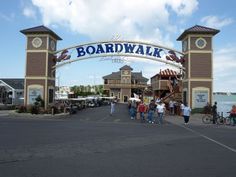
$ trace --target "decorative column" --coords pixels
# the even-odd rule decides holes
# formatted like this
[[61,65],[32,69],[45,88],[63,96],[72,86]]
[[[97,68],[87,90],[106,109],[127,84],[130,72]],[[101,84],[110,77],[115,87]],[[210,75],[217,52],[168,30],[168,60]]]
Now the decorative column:
[[58,35],[48,28],[44,26],[39,26],[27,29],[19,31],[26,36],[27,40],[26,49],[26,67],[25,74],[24,97],[24,102],[25,106],[34,104],[36,98],[40,95],[45,102],[45,109],[51,104],[52,104],[54,100],[55,84],[55,72],[53,72],[52,68],[56,63],[53,53],[56,51],[57,41],[62,40]]
[[213,36],[220,32],[218,30],[202,26],[196,25],[186,30],[181,34],[177,40],[182,42],[182,50],[184,54],[185,60],[184,67],[186,68],[185,72],[185,76],[183,79],[183,102],[188,104],[191,108],[203,108],[206,104],[208,102],[212,103],[213,89],[213,53],[212,40]]

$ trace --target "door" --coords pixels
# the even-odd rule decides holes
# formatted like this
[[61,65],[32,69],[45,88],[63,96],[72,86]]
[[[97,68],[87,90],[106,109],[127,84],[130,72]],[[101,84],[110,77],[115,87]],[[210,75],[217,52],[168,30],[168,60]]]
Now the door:
[[128,96],[124,96],[124,102],[127,102],[128,100]]
[[187,102],[187,91],[184,91],[183,94],[183,102],[185,106]]

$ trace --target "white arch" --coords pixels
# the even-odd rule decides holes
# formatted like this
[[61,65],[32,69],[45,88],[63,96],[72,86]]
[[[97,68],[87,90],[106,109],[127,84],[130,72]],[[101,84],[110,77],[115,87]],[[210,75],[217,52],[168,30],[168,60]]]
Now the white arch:
[[[55,69],[63,66],[67,64],[69,64],[73,62],[89,59],[103,57],[116,56],[133,57],[138,58],[147,59],[151,60],[165,63],[181,69],[184,69],[184,67],[179,64],[180,63],[175,62],[152,56],[148,55],[143,55],[132,53],[125,53],[119,52],[116,52],[112,53],[94,54],[93,55],[78,57],[80,58],[71,59],[58,64],[53,67],[53,69]],[[59,53],[63,51],[72,49],[80,47],[82,47],[99,44],[114,43],[123,43],[136,44],[149,46],[157,48],[162,49],[167,53],[166,51],[173,51],[181,55],[183,55],[183,53],[174,49],[167,47],[161,46],[159,45],[146,42],[135,41],[121,40],[116,41],[112,40],[113,41],[108,41],[94,42],[82,44],[66,48],[56,51],[53,53],[55,54]]]

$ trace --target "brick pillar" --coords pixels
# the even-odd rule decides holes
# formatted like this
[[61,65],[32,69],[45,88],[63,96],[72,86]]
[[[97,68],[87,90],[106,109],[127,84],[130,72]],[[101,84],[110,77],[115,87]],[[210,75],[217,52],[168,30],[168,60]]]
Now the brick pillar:
[[219,30],[214,29],[197,25],[186,30],[181,34],[177,40],[182,41],[182,50],[184,54],[186,61],[184,64],[185,69],[185,76],[183,80],[183,101],[189,103],[187,104],[193,108],[202,108],[208,102],[212,103],[213,87],[213,53],[212,40],[213,36],[217,34]]
[[56,64],[53,53],[56,51],[57,41],[62,39],[58,35],[51,30],[44,26],[39,26],[27,29],[19,31],[26,36],[27,40],[26,51],[26,66],[25,75],[24,98],[24,104],[29,105],[34,104],[36,96],[40,95],[45,102],[45,109],[54,101],[55,83],[55,72],[53,72],[52,67]]

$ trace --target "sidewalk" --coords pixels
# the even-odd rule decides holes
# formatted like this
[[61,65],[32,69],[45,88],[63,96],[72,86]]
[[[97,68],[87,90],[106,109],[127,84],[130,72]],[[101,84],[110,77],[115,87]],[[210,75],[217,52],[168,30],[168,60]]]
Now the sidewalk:
[[9,112],[12,112],[12,110],[0,110],[0,117],[3,116],[7,116],[11,113]]
[[17,110],[0,110],[0,117],[9,116],[21,118],[23,117],[24,118],[52,118],[61,117],[69,115],[69,113],[64,113],[52,115],[50,114],[39,114],[23,113],[19,113],[15,111]]
[[[202,121],[202,116],[204,115],[200,114],[193,114],[190,116],[189,123],[187,124],[192,125],[198,126],[213,127],[211,126],[216,127],[223,127],[232,128],[236,128],[236,126],[221,125],[213,124],[204,124]],[[181,116],[174,115],[176,116],[174,116],[166,115],[165,118],[166,121],[176,125],[182,125],[180,126],[184,125],[184,118]]]
[[[165,120],[174,124],[181,125],[185,124],[184,123],[184,120],[182,116],[176,116],[178,115],[173,116],[167,115],[165,116]],[[192,115],[191,115],[189,120],[189,124],[194,125],[205,125],[207,124],[203,124],[202,121],[202,115],[200,114],[194,114]]]

